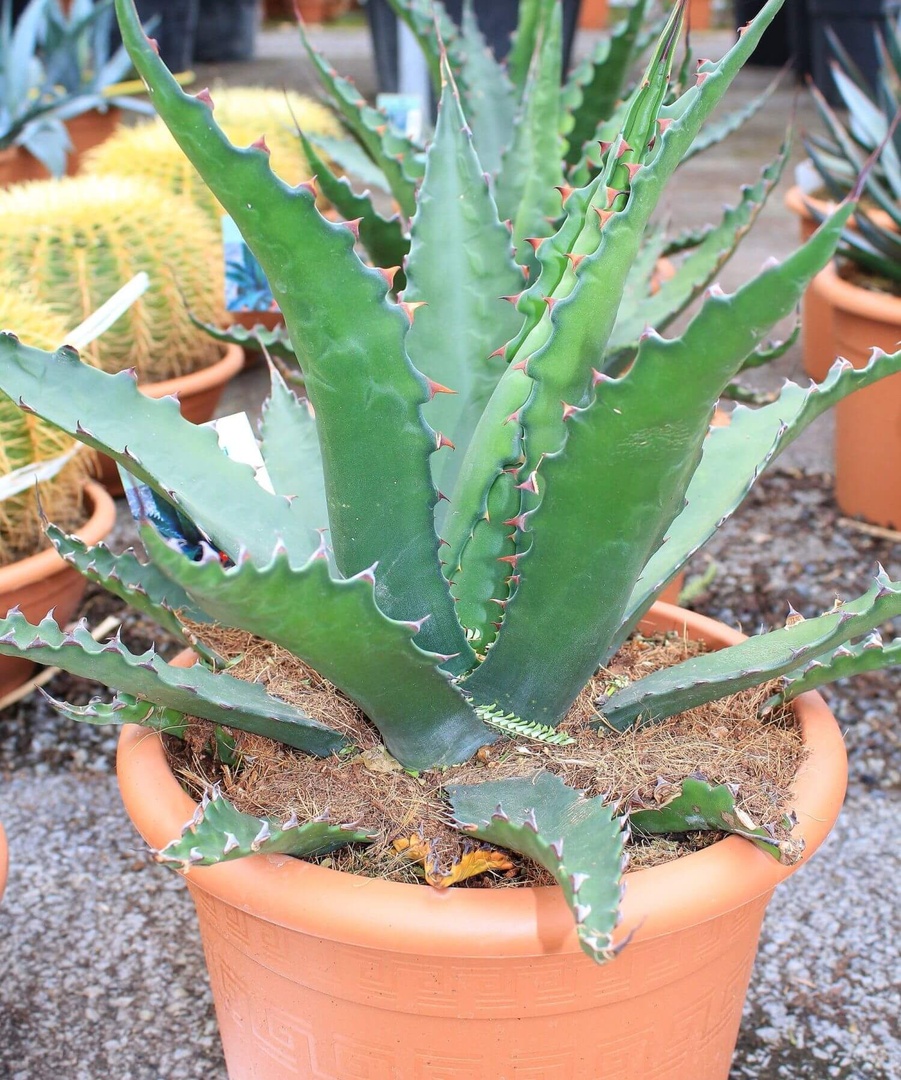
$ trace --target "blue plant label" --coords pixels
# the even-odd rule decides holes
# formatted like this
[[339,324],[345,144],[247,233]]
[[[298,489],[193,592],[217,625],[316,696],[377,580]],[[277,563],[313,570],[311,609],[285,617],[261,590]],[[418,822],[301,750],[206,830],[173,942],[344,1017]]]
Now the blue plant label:
[[267,280],[257,260],[250,250],[233,220],[227,215],[221,218],[225,271],[225,307],[230,312],[262,312],[279,310]]
[[376,106],[387,115],[389,124],[393,130],[414,142],[420,142],[423,134],[423,103],[418,94],[388,93],[379,93],[376,98]]

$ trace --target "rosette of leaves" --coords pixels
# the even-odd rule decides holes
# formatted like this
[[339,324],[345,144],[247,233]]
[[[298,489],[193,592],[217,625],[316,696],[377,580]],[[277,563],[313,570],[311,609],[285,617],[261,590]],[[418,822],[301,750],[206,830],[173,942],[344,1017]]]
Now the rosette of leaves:
[[[53,534],[60,550],[84,571],[188,639],[202,638],[204,620],[239,629],[288,651],[355,701],[400,767],[421,772],[469,761],[506,731],[547,740],[589,679],[623,642],[665,583],[736,508],[763,469],[819,414],[851,391],[901,369],[901,355],[877,354],[863,371],[838,363],[822,384],[803,389],[789,382],[772,405],[737,409],[729,426],[708,430],[716,400],[773,323],[793,310],[812,276],[828,261],[853,205],[844,205],[803,248],[729,295],[713,288],[680,337],[645,334],[629,369],[611,371],[610,341],[630,270],[665,186],[781,4],[771,0],[721,61],[702,64],[697,81],[669,103],[670,72],[687,5],[675,6],[595,179],[563,194],[559,229],[537,248],[538,271],[525,291],[449,67],[412,223],[406,293],[395,300],[387,273],[362,258],[354,229],[322,217],[312,182],[292,189],[273,175],[263,146],[234,147],[218,128],[207,96],[189,97],[176,84],[141,31],[131,0],[116,0],[126,43],[164,121],[242,230],[272,285],[293,339],[300,343],[310,409],[274,374],[259,441],[273,491],[259,485],[253,469],[222,454],[214,432],[183,422],[174,401],[143,399],[129,374],[106,375],[83,364],[71,348],[43,354],[10,336],[0,339],[0,388],[21,404],[115,458],[192,523],[202,540],[196,560],[170,546],[149,523],[141,530],[148,563]],[[34,627],[13,613],[0,623],[0,650],[96,677],[118,691],[113,701],[67,712],[84,720],[134,721],[179,733],[192,715],[227,728],[262,733],[306,754],[328,756],[348,749],[340,731],[218,666],[211,651],[186,670],[46,621]],[[626,812],[602,797],[589,798],[550,773],[486,781],[448,786],[451,813],[464,834],[535,859],[560,881],[585,952],[599,961],[613,954]],[[898,650],[871,637],[871,630],[901,613],[901,586],[880,573],[868,593],[827,613],[674,666],[616,689],[587,725],[622,731],[784,675],[784,696],[867,664],[890,663]],[[212,863],[258,850],[305,854],[365,838],[365,828],[242,814],[216,791],[160,858],[179,867]],[[730,792],[688,777],[665,807],[667,827],[725,824],[766,844],[735,811]],[[656,819],[649,808],[639,825],[653,833]]]
[[[806,135],[805,147],[829,197],[839,200],[847,196],[871,155],[877,158],[865,181],[865,198],[855,213],[855,227],[844,230],[839,248],[841,254],[892,292],[901,294],[901,132],[901,19],[888,23],[884,33],[875,30],[879,63],[871,82],[862,74],[833,31],[829,30],[829,41],[834,57],[831,67],[834,81],[847,112],[840,118],[816,87],[811,87],[825,133]],[[823,215],[811,204],[810,210],[820,221]]]
[[159,381],[210,365],[222,356],[218,345],[192,323],[185,310],[185,302],[212,322],[221,322],[224,312],[224,272],[218,235],[200,211],[148,181],[112,176],[103,178],[79,177],[20,185],[0,192],[0,251],[7,273],[16,281],[30,283],[37,297],[73,328],[84,320],[122,285],[143,270],[150,276],[150,287],[112,327],[85,350],[85,360],[110,372],[134,367],[141,381]]

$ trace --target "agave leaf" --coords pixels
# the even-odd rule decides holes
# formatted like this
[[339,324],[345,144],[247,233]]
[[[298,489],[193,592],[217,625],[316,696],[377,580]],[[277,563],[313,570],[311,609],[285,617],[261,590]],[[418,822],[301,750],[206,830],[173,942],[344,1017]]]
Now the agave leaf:
[[699,550],[742,502],[760,475],[815,419],[848,394],[901,369],[901,352],[890,356],[876,351],[866,367],[857,371],[845,361],[835,363],[822,383],[803,388],[787,382],[776,402],[753,410],[739,406],[732,411],[729,425],[711,429],[705,441],[701,461],[687,489],[684,507],[671,525],[664,540],[646,564],[630,598],[621,629],[612,642],[612,652],[627,638],[665,585],[695,552]]
[[[271,357],[285,361],[293,366],[297,366],[297,355],[291,342],[285,325],[277,325],[271,330],[260,324],[251,329],[239,324],[234,324],[226,329],[200,320],[189,312],[189,317],[193,323],[216,340],[229,344],[234,343],[252,351],[258,351],[262,348]],[[298,367],[297,378],[302,378]]]
[[717,145],[740,128],[767,104],[783,79],[784,72],[780,71],[777,75],[760,94],[756,95],[743,105],[728,112],[706,125],[685,156],[684,161],[689,160],[713,146]]
[[[340,76],[311,44],[303,22],[299,19],[298,24],[302,43],[318,75],[341,119],[385,177],[403,215],[409,218],[415,212],[415,193],[417,182],[422,177],[421,149],[391,127],[387,114],[368,105],[352,82]],[[137,71],[142,71],[132,50],[139,40],[135,35],[129,41],[122,33]],[[117,11],[121,25],[123,17],[124,0],[117,0]],[[155,104],[163,116],[158,99]],[[154,66],[159,70],[161,63]]]
[[565,785],[556,775],[541,771],[533,777],[488,781],[480,784],[449,786],[447,790],[458,827],[468,834],[531,858],[555,876],[575,917],[580,947],[598,963],[612,958],[617,951],[612,941],[620,900],[620,880],[624,839],[621,820],[616,816],[616,808],[599,797],[589,799]]
[[301,858],[314,855],[322,855],[346,844],[371,842],[375,835],[353,824],[336,824],[325,818],[300,823],[295,814],[281,822],[273,817],[259,817],[240,811],[215,786],[203,798],[193,818],[185,826],[180,837],[156,852],[156,861],[180,870],[187,870],[191,867],[213,865],[252,854],[286,854]]
[[550,231],[549,219],[555,216],[559,202],[555,189],[563,184],[562,159],[564,143],[560,134],[562,51],[562,7],[556,5],[541,35],[525,86],[520,111],[516,119],[513,140],[503,157],[495,188],[499,215],[512,222],[512,235],[519,263],[529,265],[531,252],[526,238],[547,236]]
[[513,86],[503,66],[497,62],[481,33],[472,8],[472,0],[465,0],[462,16],[461,39],[462,50],[460,77],[467,116],[472,130],[474,149],[484,171],[493,177],[497,174],[513,128],[517,102]]
[[491,355],[516,332],[522,317],[503,297],[520,289],[523,277],[510,256],[510,236],[498,219],[497,210],[472,145],[452,75],[446,67],[437,129],[427,157],[426,180],[412,227],[405,301],[426,303],[417,314],[406,340],[410,361],[431,380],[452,393],[437,392],[423,410],[428,422],[454,444],[455,449],[433,460],[434,480],[442,491],[451,491],[470,436],[504,368],[503,360]]
[[42,695],[60,715],[67,719],[94,725],[123,724],[129,723],[136,724],[183,738],[187,727],[185,715],[177,710],[158,706],[149,701],[137,699],[131,695],[120,693],[115,695],[110,703],[94,697],[86,706],[76,706],[53,698],[41,689]]
[[302,148],[322,194],[345,219],[359,222],[359,236],[375,266],[389,268],[400,267],[409,249],[409,240],[405,234],[398,216],[387,219],[378,213],[368,192],[361,195],[355,192],[347,179],[337,177],[332,171],[327,161],[322,158],[309,138],[301,131],[299,135]]
[[[416,39],[428,66],[435,94],[440,94],[443,81],[441,70],[441,54],[447,54],[455,70],[462,73],[465,63],[459,32],[455,24],[449,17],[441,0],[387,0],[396,16],[407,25]],[[461,77],[461,85],[466,86],[465,80]]]
[[302,710],[266,693],[261,685],[240,680],[224,672],[213,673],[199,663],[187,668],[173,667],[151,650],[139,655],[132,654],[116,637],[105,643],[95,641],[83,623],[67,634],[49,617],[34,626],[15,610],[0,620],[0,654],[21,657],[102,682],[114,689],[159,706],[259,734],[320,757],[341,750],[345,741],[338,733],[306,715]]
[[603,705],[602,714],[597,722],[622,732],[637,722],[653,723],[702,704],[761,684],[788,673],[854,639],[870,633],[885,621],[901,615],[901,583],[891,581],[881,569],[868,592],[854,601],[839,604],[826,614],[753,637],[737,645],[696,657],[645,677],[614,693]]
[[[689,776],[677,785],[666,785],[668,792],[659,804],[630,810],[629,825],[639,835],[649,835],[714,830],[740,836],[786,865],[794,865],[803,853],[804,840],[778,839],[774,829],[757,825],[736,803],[736,790],[725,784],[714,785],[701,776]],[[785,818],[781,824],[789,828],[793,823],[792,818]]]
[[631,318],[624,319],[621,312],[610,340],[610,347],[634,350],[640,335],[648,325],[662,332],[706,288],[732,256],[766,204],[768,198],[780,180],[790,152],[790,140],[786,139],[777,156],[763,171],[761,179],[756,185],[743,187],[741,202],[735,207],[727,207],[719,225],[711,227],[698,245],[681,263],[673,277],[660,281],[657,291],[645,297],[640,305],[636,305]]
[[568,85],[578,88],[581,102],[573,111],[573,124],[569,135],[568,164],[573,165],[579,161],[585,144],[594,136],[599,122],[610,117],[616,105],[624,96],[625,82],[638,56],[638,39],[649,5],[649,0],[637,0],[629,8],[627,15],[611,33],[600,40],[593,55],[576,68],[570,77]]
[[[660,48],[650,64],[645,93],[633,101],[621,145],[608,164],[607,173],[582,190],[569,195],[564,205],[565,219],[557,235],[538,244],[537,259],[542,269],[535,284],[520,296],[516,307],[526,317],[521,331],[503,352],[508,365],[478,424],[463,461],[445,527],[446,571],[460,601],[460,616],[478,636],[476,643],[492,640],[492,604],[506,608],[510,586],[515,579],[515,552],[510,550],[511,526],[522,532],[522,487],[530,484],[531,467],[523,466],[523,460],[540,460],[548,444],[548,434],[533,422],[528,434],[535,450],[524,440],[526,411],[534,412],[537,383],[531,370],[538,357],[553,352],[556,382],[546,391],[552,417],[549,427],[562,439],[562,402],[574,400],[564,386],[574,367],[583,362],[603,329],[603,317],[615,318],[615,306],[605,311],[605,296],[610,290],[608,281],[590,301],[592,310],[583,326],[586,340],[574,344],[571,337],[560,351],[553,335],[560,330],[555,310],[580,287],[577,259],[589,259],[598,246],[599,212],[607,215],[613,183],[628,187],[632,157],[641,155],[665,89],[671,37]],[[671,35],[683,10],[679,7],[671,24]],[[546,408],[543,426],[549,426]]]
[[207,615],[196,607],[181,587],[163,575],[154,565],[140,562],[131,550],[115,555],[102,543],[90,547],[75,536],[68,535],[50,523],[44,530],[60,555],[90,581],[97,583],[141,612],[151,617],[162,627],[191,646],[213,666],[222,666],[221,657],[200,642],[182,625],[185,619],[198,623],[209,622]]
[[144,542],[156,563],[183,586],[210,615],[228,625],[247,630],[289,650],[346,693],[380,730],[390,753],[407,767],[419,770],[466,760],[482,745],[495,741],[496,735],[480,719],[438,664],[445,658],[420,650],[412,641],[420,624],[390,620],[379,608],[370,571],[344,581],[331,579],[324,551],[301,570],[292,569],[283,557],[276,555],[269,564],[259,568],[248,561],[227,569],[214,557],[195,563],[171,548],[150,529],[144,529]]
[[263,406],[260,430],[260,449],[269,478],[276,493],[290,500],[294,510],[306,523],[311,535],[328,533],[329,521],[322,462],[315,418],[308,400],[296,397],[275,368],[270,368],[271,391]]
[[[392,617],[415,618],[432,613],[421,637],[425,646],[455,658],[449,664],[464,671],[473,660],[440,568],[433,515],[437,495],[430,476],[429,457],[436,449],[435,433],[424,423],[419,406],[428,399],[427,382],[408,360],[403,342],[410,320],[400,307],[388,301],[383,274],[364,265],[354,252],[354,235],[348,227],[327,222],[317,211],[311,191],[286,187],[271,171],[266,153],[253,147],[242,151],[232,146],[216,124],[206,103],[186,96],[156,55],[140,28],[132,0],[116,0],[123,37],[138,71],[151,88],[156,108],[178,142],[240,228],[244,229],[282,310],[300,361],[308,396],[321,423],[320,434],[332,543],[338,568],[349,577],[378,562],[380,607]],[[368,461],[365,474],[359,468],[360,459]]]
[[840,679],[871,671],[880,670],[901,663],[901,637],[885,643],[877,630],[858,643],[843,645],[809,662],[806,666],[786,675],[783,689],[767,703],[767,707],[794,699],[801,694]]
[[518,7],[518,20],[507,61],[508,74],[519,96],[523,95],[532,63],[542,35],[545,31],[556,0],[520,0]]
[[[310,546],[305,534],[295,529],[296,519],[287,503],[264,491],[255,481],[252,469],[228,458],[220,448],[215,431],[185,421],[174,398],[150,399],[139,392],[133,372],[110,375],[82,363],[73,349],[65,346],[53,354],[22,345],[12,334],[0,334],[0,388],[23,408],[32,411],[89,445],[107,454],[177,507],[234,559],[242,547],[262,558],[271,553],[272,535],[279,535],[292,553],[303,552]],[[242,520],[236,521],[232,507],[242,506]],[[172,454],[172,446],[179,446],[179,455]]]

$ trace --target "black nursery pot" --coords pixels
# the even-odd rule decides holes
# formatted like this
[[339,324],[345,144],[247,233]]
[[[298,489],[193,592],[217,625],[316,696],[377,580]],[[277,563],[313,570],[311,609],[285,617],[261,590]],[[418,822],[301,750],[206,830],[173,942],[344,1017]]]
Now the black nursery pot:
[[253,58],[260,13],[257,0],[199,0],[199,15],[195,39],[194,56],[195,61],[208,62],[245,61]]
[[806,0],[809,19],[813,81],[831,104],[840,106],[842,102],[831,75],[830,64],[834,57],[827,33],[830,28],[844,49],[852,58],[861,72],[871,83],[878,66],[878,56],[875,41],[875,30],[884,31],[889,20],[896,20],[901,12],[901,0]]
[[[396,92],[398,87],[397,20],[387,0],[364,0],[373,41],[379,90],[383,92]],[[510,38],[517,24],[519,1],[515,0],[474,0],[474,9],[479,26],[496,58],[502,60],[510,50]],[[568,68],[575,34],[581,0],[563,0],[563,29],[564,69]],[[444,0],[449,16],[459,25],[462,17],[463,0]]]

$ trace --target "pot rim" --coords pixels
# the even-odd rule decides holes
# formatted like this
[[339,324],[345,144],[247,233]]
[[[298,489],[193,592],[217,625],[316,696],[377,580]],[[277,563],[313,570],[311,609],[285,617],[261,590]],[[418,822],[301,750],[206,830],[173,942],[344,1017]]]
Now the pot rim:
[[[428,887],[355,876],[281,855],[256,855],[211,867],[193,868],[186,874],[190,884],[258,918],[322,938],[409,954],[474,956],[529,955],[579,952],[573,920],[559,887],[436,890]],[[788,868],[743,839],[734,836],[665,865],[628,873],[616,941],[652,939],[716,917],[769,892],[811,857],[831,830],[843,802],[847,776],[846,750],[837,724],[820,694],[807,692],[795,702],[808,755],[797,774],[793,807],[799,821],[795,834],[807,841],[802,861]],[[120,736],[117,763],[120,791],[130,817],[146,841],[158,849],[178,835],[197,805],[181,788],[167,764],[159,734],[128,724]],[[676,629],[728,646],[745,638],[719,622],[672,605],[657,603],[650,615],[655,629]],[[661,895],[668,899],[664,908],[657,901]]]
[[[0,594],[7,594],[27,586],[33,582],[46,578],[64,568],[68,565],[53,546],[16,562],[0,568]],[[109,534],[116,520],[116,504],[103,485],[95,480],[85,479],[85,493],[90,503],[91,513],[83,525],[73,533],[85,543],[92,546]]]
[[235,343],[228,343],[223,346],[224,352],[220,360],[204,368],[165,380],[156,382],[141,382],[138,387],[145,396],[157,399],[168,396],[177,395],[184,397],[201,393],[210,388],[226,382],[236,375],[244,367],[245,355],[243,347]]
[[865,288],[847,281],[840,276],[833,260],[813,278],[812,287],[831,304],[833,308],[879,322],[901,324],[901,298]]

